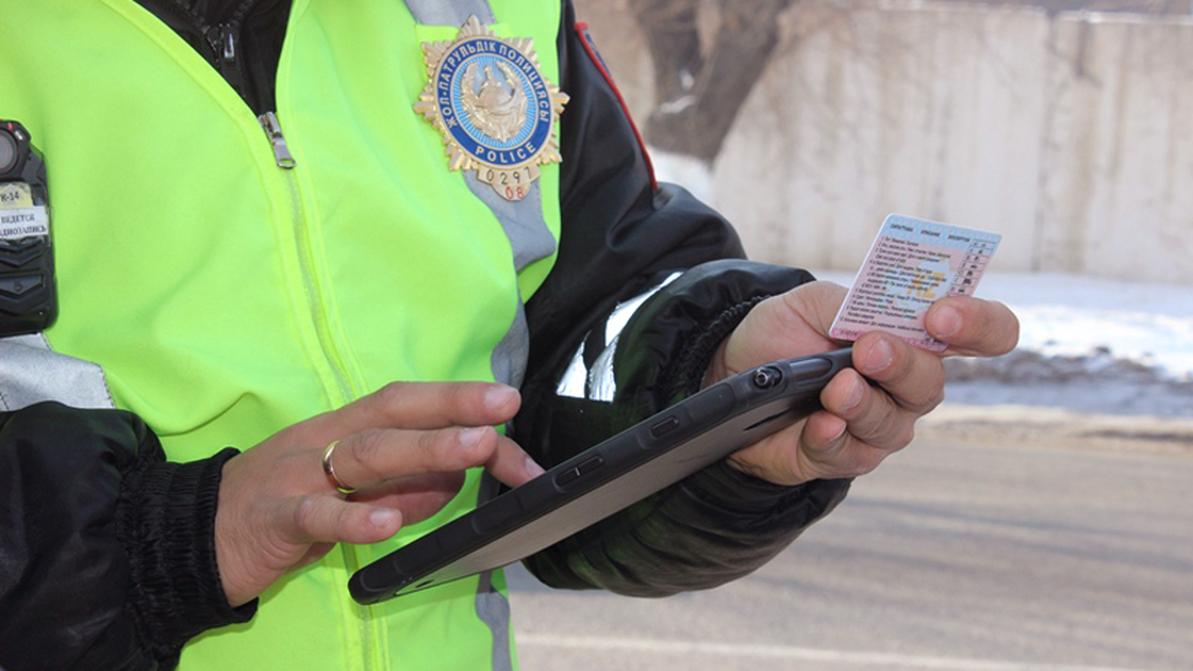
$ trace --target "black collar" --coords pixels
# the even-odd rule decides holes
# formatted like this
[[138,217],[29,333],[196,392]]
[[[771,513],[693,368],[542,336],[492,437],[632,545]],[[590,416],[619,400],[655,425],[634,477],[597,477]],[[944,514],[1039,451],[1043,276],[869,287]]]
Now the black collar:
[[171,28],[217,70],[257,114],[274,110],[274,82],[292,0],[136,0]]

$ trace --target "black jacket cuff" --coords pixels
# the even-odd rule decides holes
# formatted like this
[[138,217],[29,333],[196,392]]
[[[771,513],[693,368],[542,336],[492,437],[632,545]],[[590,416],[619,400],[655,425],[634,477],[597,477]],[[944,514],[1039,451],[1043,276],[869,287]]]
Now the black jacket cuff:
[[642,305],[620,336],[614,362],[618,392],[615,404],[629,404],[640,410],[642,418],[666,408],[698,390],[709,363],[720,344],[738,325],[753,307],[766,298],[814,280],[814,276],[804,270],[734,259],[708,262],[687,270],[676,280],[659,291]]
[[698,330],[698,335],[691,339],[676,358],[676,363],[664,373],[664,395],[669,398],[683,398],[699,391],[713,357],[726,337],[733,332],[750,311],[759,303],[768,298],[771,294],[760,294],[726,309]]
[[223,465],[239,452],[228,447],[209,459],[187,463],[158,462],[145,464],[126,478],[118,505],[118,533],[129,557],[131,578],[130,607],[139,629],[157,659],[176,657],[184,642],[206,630],[251,619],[256,610],[256,600],[235,609],[227,603],[217,567],[214,534],[215,517]]

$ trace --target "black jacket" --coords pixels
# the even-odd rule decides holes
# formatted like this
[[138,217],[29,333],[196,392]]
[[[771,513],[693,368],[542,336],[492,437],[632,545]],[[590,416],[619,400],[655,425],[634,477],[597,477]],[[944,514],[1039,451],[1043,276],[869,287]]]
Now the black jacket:
[[[807,272],[744,261],[739,239],[724,219],[676,186],[656,187],[641,146],[610,82],[589,54],[570,2],[565,1],[558,45],[562,89],[572,97],[562,120],[562,230],[557,265],[526,307],[532,339],[522,412],[513,423],[513,436],[546,467],[697,390],[712,351],[757,301],[811,279]],[[206,629],[251,618],[253,605],[233,610],[224,601],[215,564],[213,530],[221,466],[236,453],[228,449],[195,464],[167,463],[155,436],[137,417],[122,412],[74,410],[53,403],[0,414],[0,667],[13,671],[29,668],[170,668],[185,641]],[[848,481],[819,481],[789,488],[772,485],[718,464],[526,560],[527,567],[548,585],[654,596],[719,585],[760,567],[844,497]],[[139,0],[205,55],[258,113],[272,108],[272,79],[283,37],[289,0]],[[560,374],[580,347],[589,364],[604,346],[605,321],[618,303],[656,285],[674,270],[684,274],[645,302],[621,334],[614,363],[618,390],[612,403],[556,395]],[[236,58],[224,58],[229,39]]]

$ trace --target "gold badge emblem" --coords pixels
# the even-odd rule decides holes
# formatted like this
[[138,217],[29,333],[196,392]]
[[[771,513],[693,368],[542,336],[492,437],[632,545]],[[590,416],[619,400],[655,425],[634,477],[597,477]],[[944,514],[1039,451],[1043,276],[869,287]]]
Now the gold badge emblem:
[[451,170],[474,170],[478,179],[491,186],[502,197],[511,201],[521,200],[529,194],[531,185],[540,175],[539,165],[562,161],[555,133],[555,123],[570,98],[542,76],[531,38],[500,39],[473,15],[461,28],[455,40],[422,43],[428,74],[428,82],[414,108],[434,125],[443,136]]

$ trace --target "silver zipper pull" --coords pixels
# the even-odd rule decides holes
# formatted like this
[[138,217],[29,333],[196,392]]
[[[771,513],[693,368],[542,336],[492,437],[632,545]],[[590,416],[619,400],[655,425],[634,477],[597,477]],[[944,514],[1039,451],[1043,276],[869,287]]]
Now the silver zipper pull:
[[223,31],[224,36],[223,53],[223,59],[227,62],[233,62],[236,58],[236,48],[235,35],[230,27],[226,27]]
[[275,113],[271,111],[261,115],[258,118],[272,146],[277,166],[284,169],[292,169],[296,166],[296,162],[289,150],[278,119]]

